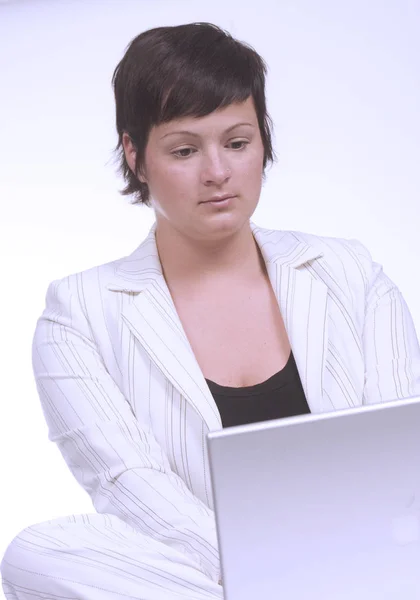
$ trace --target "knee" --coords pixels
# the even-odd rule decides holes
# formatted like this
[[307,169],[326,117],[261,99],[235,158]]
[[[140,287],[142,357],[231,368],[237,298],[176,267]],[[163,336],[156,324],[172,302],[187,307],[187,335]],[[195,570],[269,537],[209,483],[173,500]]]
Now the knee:
[[[3,585],[8,582],[14,581],[15,569],[27,565],[31,558],[31,554],[28,551],[28,543],[29,545],[32,532],[34,526],[28,526],[19,532],[10,542],[6,548],[0,563],[0,574],[3,581]],[[35,545],[33,545],[32,552],[33,553],[35,549]]]
[[0,574],[7,581],[13,570],[18,567],[29,567],[35,563],[39,563],[42,555],[48,550],[48,553],[59,550],[67,545],[65,537],[73,525],[80,526],[88,523],[99,526],[105,520],[113,517],[113,515],[105,515],[93,513],[91,514],[82,514],[60,517],[28,526],[21,530],[11,541],[8,545],[0,563]]

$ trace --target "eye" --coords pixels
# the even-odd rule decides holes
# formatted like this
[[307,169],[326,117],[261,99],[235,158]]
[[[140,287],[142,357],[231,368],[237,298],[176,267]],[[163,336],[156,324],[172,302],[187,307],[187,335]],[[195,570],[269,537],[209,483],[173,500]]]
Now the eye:
[[232,144],[244,144],[244,146],[240,148],[236,149],[238,150],[242,150],[250,143],[247,141],[243,140],[240,140],[236,141],[230,143]]
[[187,158],[191,155],[180,155],[180,153],[192,151],[194,149],[192,148],[183,148],[179,150],[172,153],[174,155],[178,157],[179,158]]
[[[193,152],[197,151],[194,148],[190,147],[185,147],[171,153],[172,154],[178,158],[188,158],[192,155],[190,154],[187,155],[183,154],[180,155],[180,153],[189,152]],[[239,148],[232,148],[237,151],[241,151],[245,149],[248,144],[251,142],[243,140],[238,140],[236,141],[231,142],[227,145],[230,145],[239,144],[243,146]]]

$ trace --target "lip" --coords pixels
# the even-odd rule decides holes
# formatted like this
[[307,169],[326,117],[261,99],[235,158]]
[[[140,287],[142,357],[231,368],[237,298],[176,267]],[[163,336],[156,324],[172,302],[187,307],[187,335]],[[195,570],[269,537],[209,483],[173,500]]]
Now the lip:
[[229,200],[235,197],[235,195],[230,194],[226,194],[222,196],[215,196],[209,200],[202,202],[206,204],[219,205],[227,204]]

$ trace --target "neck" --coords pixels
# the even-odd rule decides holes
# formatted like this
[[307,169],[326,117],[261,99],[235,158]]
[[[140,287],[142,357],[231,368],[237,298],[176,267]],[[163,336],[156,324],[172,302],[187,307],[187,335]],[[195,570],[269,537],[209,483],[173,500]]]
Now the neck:
[[266,272],[264,261],[253,235],[248,221],[242,229],[222,239],[204,241],[183,235],[178,230],[156,226],[156,241],[165,279],[175,284],[185,284],[189,285],[211,283],[215,281],[240,281],[249,282],[265,276]]

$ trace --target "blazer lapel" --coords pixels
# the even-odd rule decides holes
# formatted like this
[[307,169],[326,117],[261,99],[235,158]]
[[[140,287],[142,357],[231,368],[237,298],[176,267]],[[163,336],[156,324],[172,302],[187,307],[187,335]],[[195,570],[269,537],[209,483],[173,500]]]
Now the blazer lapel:
[[268,265],[269,277],[276,295],[288,335],[305,394],[312,413],[322,412],[323,376],[328,339],[327,322],[327,291],[325,286],[307,275],[295,269],[277,264]]
[[133,254],[120,262],[111,281],[107,286],[108,290],[132,293],[132,301],[123,305],[122,317],[151,359],[159,368],[173,385],[195,409],[211,431],[222,427],[220,414],[193,352],[180,320],[162,272],[155,239],[156,222],[154,223],[148,236]]
[[[114,275],[107,286],[108,290],[129,293],[132,301],[123,304],[122,317],[151,359],[160,369],[172,384],[196,410],[210,430],[220,429],[222,425],[219,412],[187,338],[162,272],[155,239],[156,223],[154,223],[146,239],[131,255],[117,262]],[[322,411],[323,375],[327,345],[327,287],[305,271],[305,264],[322,255],[289,232],[273,231],[260,228],[251,223],[253,234],[265,261],[268,275],[279,305],[311,412],[317,413]]]
[[325,284],[313,278],[305,268],[308,263],[321,257],[322,253],[302,241],[291,232],[270,231],[259,228],[252,224],[253,233],[264,257],[269,278],[278,302],[288,335],[308,404],[312,413],[323,412],[323,388],[325,361],[328,348],[328,329],[327,306],[328,290]]

